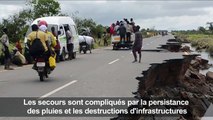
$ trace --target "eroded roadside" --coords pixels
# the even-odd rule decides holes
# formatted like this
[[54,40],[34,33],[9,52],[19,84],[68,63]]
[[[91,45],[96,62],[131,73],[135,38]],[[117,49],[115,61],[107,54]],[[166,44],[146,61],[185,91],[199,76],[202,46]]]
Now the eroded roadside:
[[[190,104],[187,106],[168,106],[164,105],[160,106],[161,108],[186,109],[188,114],[164,115],[160,115],[150,114],[152,115],[140,114],[128,115],[126,116],[120,115],[112,120],[142,120],[147,119],[151,120],[160,119],[170,119],[168,120],[175,119],[173,120],[182,119],[189,119],[194,120],[201,119],[205,114],[207,110],[213,101],[213,81],[212,74],[213,73],[209,72],[205,75],[201,74],[200,70],[211,68],[211,64],[208,63],[208,60],[203,59],[197,54],[192,54],[190,48],[186,46],[182,46],[180,42],[175,39],[169,39],[167,43],[157,48],[161,50],[152,50],[152,52],[166,52],[171,55],[174,52],[181,52],[184,54],[178,58],[170,59],[166,59],[161,63],[152,63],[148,70],[142,72],[142,76],[136,77],[139,82],[138,83],[137,91],[133,93],[135,98],[140,99],[153,100],[161,98],[170,99],[188,100]],[[144,106],[140,104],[135,106],[131,106],[127,109],[137,108],[139,109],[144,108],[149,109],[149,106]],[[149,51],[147,50],[142,52]]]

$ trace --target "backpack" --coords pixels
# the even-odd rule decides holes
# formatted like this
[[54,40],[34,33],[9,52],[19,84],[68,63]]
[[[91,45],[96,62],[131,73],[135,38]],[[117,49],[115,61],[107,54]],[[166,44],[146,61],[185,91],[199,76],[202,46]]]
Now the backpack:
[[36,37],[33,41],[31,47],[30,45],[29,51],[30,55],[35,57],[41,55],[45,52],[45,49],[41,41],[37,36],[37,32],[36,34]]

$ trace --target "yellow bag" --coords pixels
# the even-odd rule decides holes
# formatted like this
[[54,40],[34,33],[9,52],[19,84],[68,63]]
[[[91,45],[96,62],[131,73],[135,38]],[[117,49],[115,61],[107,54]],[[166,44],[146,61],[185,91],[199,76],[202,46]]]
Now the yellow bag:
[[55,68],[56,66],[56,61],[54,57],[50,56],[49,59],[49,64],[50,68]]

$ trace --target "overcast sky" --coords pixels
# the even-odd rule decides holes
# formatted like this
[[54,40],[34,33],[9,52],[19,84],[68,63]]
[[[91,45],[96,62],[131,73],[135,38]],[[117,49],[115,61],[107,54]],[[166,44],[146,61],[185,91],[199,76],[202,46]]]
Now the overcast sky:
[[[140,0],[132,1],[128,0],[124,1],[112,1],[102,0],[97,1],[93,0],[93,1],[86,0],[82,1],[72,0],[58,0],[61,6],[62,12],[69,14],[76,13],[77,16],[85,18],[91,18],[99,24],[105,25],[109,25],[114,22],[118,20],[120,21],[124,18],[129,18],[127,19],[133,18],[136,24],[140,25],[143,28],[167,29],[169,30],[174,29],[179,29],[177,30],[184,29],[184,30],[191,29],[196,29],[200,26],[207,27],[206,23],[213,21],[213,1],[200,1],[196,0],[192,1],[183,1],[185,0],[177,1],[173,1],[169,0],[163,1],[138,1]],[[0,0],[0,22],[2,18],[6,18],[16,12],[22,9],[26,6],[25,3],[26,0],[14,1],[16,0]]]

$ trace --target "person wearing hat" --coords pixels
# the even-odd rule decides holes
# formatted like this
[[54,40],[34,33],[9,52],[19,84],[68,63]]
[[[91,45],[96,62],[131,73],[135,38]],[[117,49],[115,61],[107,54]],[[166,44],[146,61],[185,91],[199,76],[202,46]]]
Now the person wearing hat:
[[4,54],[5,68],[3,69],[9,70],[13,70],[13,68],[10,68],[11,56],[10,52],[9,51],[9,39],[7,34],[8,32],[7,28],[3,28],[3,34],[1,38],[0,37],[0,41],[2,44],[2,50]]

